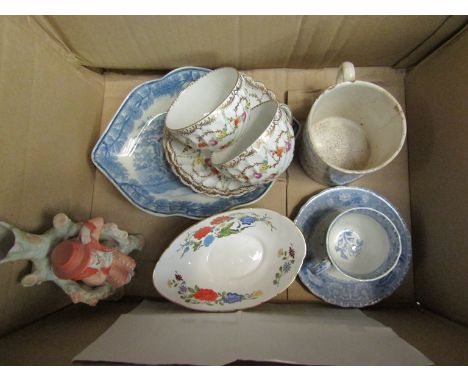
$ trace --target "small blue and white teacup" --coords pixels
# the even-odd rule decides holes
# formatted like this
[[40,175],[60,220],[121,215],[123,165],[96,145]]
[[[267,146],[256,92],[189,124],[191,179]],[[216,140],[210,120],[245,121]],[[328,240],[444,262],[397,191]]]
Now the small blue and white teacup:
[[401,252],[401,241],[399,233],[395,226],[385,215],[378,211],[370,208],[359,207],[347,210],[338,215],[332,222],[327,230],[326,242],[327,252],[330,260],[337,270],[344,275],[357,281],[372,281],[380,279],[390,273],[398,262]]

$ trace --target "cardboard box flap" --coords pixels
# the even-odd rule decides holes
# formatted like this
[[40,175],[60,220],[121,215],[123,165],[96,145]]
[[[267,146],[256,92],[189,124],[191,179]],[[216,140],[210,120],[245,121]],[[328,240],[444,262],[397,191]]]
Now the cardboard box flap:
[[221,365],[240,360],[263,362],[279,362],[309,365],[429,365],[433,363],[417,350],[397,336],[391,329],[368,317],[356,309],[339,310],[325,305],[315,304],[265,304],[248,310],[229,313],[195,313],[181,307],[174,308],[165,303],[145,301],[135,311],[123,315],[98,339],[74,358],[80,361],[98,361],[141,364],[168,364]]
[[468,16],[447,16],[443,22],[417,46],[405,56],[395,63],[395,66],[399,68],[408,68],[414,66],[434,50],[456,34],[465,27],[468,21]]
[[466,295],[468,284],[468,271],[466,229],[468,222],[468,205],[467,200],[468,178],[468,165],[466,145],[468,141],[468,116],[467,99],[468,67],[467,63],[468,51],[468,28],[412,70],[406,78],[406,87],[408,118],[408,139],[409,151],[411,208],[413,224],[413,242],[415,255],[415,279],[417,298],[424,306],[456,321],[468,324],[468,301]]
[[[26,231],[40,233],[51,226],[53,216],[61,210],[75,219],[86,219],[90,216],[93,187],[94,169],[91,165],[89,155],[91,143],[97,140],[103,93],[103,82],[100,76],[82,67],[67,56],[63,48],[55,43],[37,23],[35,19],[28,17],[0,17],[0,33],[2,37],[0,48],[0,153],[1,180],[0,185],[0,221],[6,221]],[[23,288],[19,282],[31,267],[27,262],[6,263],[0,266],[0,335],[71,303],[67,296],[54,285],[48,282],[32,288]]]
[[[242,69],[269,68],[318,68],[338,65],[345,60],[353,61],[357,66],[392,66],[413,51],[424,42],[425,49],[421,54],[436,47],[438,39],[426,39],[443,25],[447,33],[459,27],[462,20],[457,18],[447,24],[447,16],[51,16],[46,19],[66,46],[79,57],[82,64],[99,68],[122,69],[169,69],[189,65],[210,67],[233,66]],[[415,51],[414,58],[406,60],[407,65],[420,57]]]
[[[118,302],[103,302],[93,308],[80,304],[72,305],[30,325],[23,329],[14,332],[0,339],[0,365],[71,365],[73,357],[81,352],[106,331],[118,317],[131,311],[135,308],[139,301],[125,299]],[[438,365],[465,365],[468,358],[468,328],[444,319],[438,316],[419,309],[400,307],[396,309],[366,309],[362,313],[392,329],[404,340],[416,348]],[[340,312],[347,316],[348,311],[327,306],[329,320],[335,321],[341,319]],[[177,305],[167,303],[165,310],[168,314],[179,312],[181,308]],[[131,313],[152,314],[154,310],[151,305],[146,304],[147,309],[138,309]],[[266,304],[259,307],[263,309],[274,304]],[[289,304],[281,304],[288,311]],[[120,348],[120,353],[125,352],[125,348]],[[303,317],[304,321],[308,319],[307,315]]]

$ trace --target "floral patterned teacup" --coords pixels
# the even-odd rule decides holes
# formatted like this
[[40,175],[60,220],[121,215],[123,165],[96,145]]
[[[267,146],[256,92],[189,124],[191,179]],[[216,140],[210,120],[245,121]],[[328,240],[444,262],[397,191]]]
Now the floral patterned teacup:
[[287,105],[279,104],[275,99],[260,104],[250,110],[250,114],[241,133],[233,144],[223,150],[216,152],[212,155],[211,162],[219,171],[244,183],[255,185],[272,181],[284,172],[292,161],[295,141],[292,125],[292,115]]
[[182,91],[170,107],[166,116],[165,123],[168,132],[181,142],[193,148],[215,151],[227,146],[232,142],[246,120],[248,112],[251,106],[248,85],[245,80],[245,76],[240,74],[235,68],[225,67],[210,72],[193,83]]
[[401,241],[399,233],[392,221],[379,211],[364,207],[358,207],[346,210],[335,217],[328,229],[326,240],[327,251],[329,259],[336,269],[342,274],[357,281],[372,281],[382,278],[392,271],[396,265],[401,253]]

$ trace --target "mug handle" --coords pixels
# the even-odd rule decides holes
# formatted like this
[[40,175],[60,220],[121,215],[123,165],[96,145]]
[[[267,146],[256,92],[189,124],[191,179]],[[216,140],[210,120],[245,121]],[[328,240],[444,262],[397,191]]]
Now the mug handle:
[[279,107],[283,109],[283,111],[287,114],[289,122],[290,123],[292,123],[293,119],[292,113],[288,106],[285,104],[280,102]]
[[337,74],[336,81],[337,84],[344,82],[354,82],[355,80],[355,70],[354,65],[350,62],[343,62],[340,66]]

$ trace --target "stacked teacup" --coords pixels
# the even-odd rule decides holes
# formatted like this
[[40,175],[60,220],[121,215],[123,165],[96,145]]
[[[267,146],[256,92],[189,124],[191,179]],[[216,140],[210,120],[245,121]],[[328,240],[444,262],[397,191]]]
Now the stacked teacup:
[[166,115],[164,145],[167,159],[173,171],[182,182],[194,190],[208,195],[222,197],[238,196],[255,190],[259,185],[272,182],[286,170],[293,158],[294,144],[294,137],[291,112],[286,105],[278,103],[274,94],[261,83],[233,68],[226,67],[214,70],[192,83],[180,93],[169,109]]

